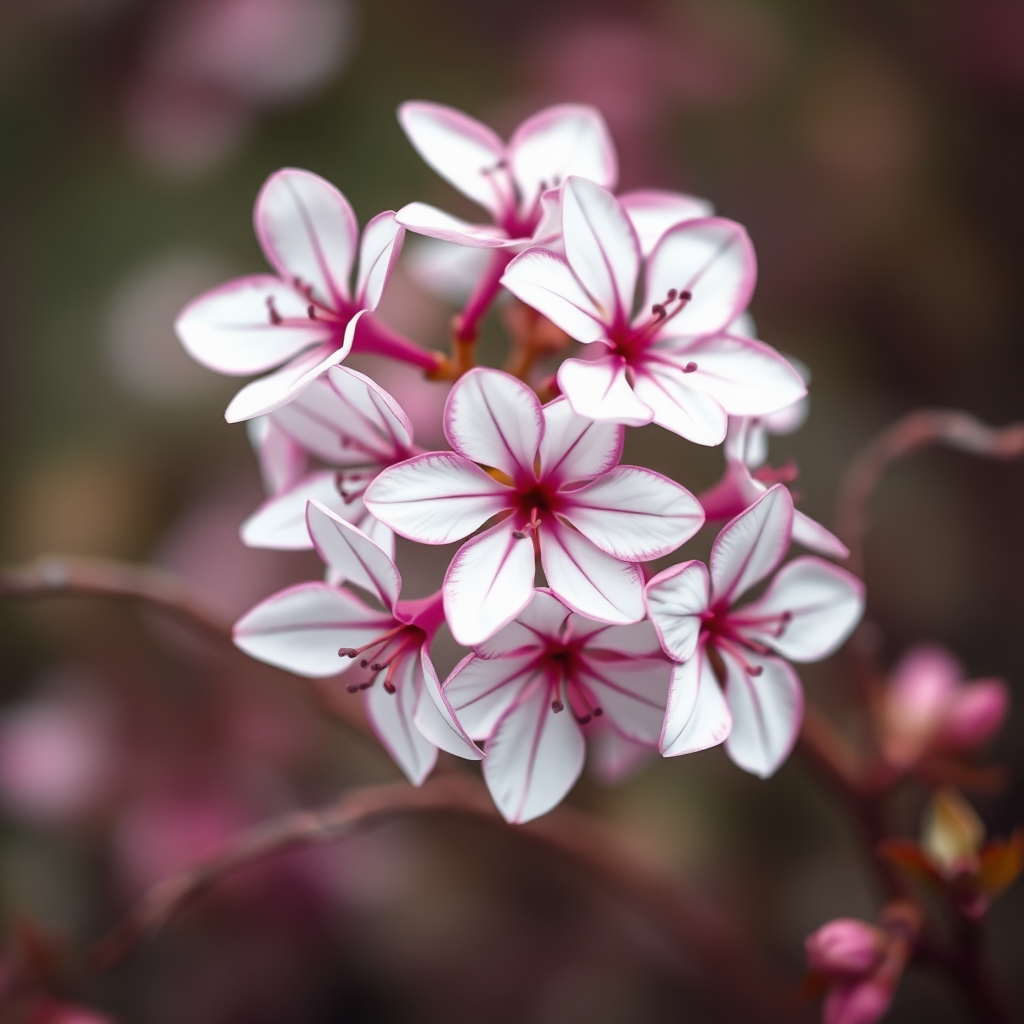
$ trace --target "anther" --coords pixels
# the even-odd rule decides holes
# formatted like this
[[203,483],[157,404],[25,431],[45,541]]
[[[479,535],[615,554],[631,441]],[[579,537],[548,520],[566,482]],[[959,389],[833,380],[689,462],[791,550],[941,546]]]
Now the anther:
[[557,713],[561,713],[564,709],[564,703],[560,700],[556,699],[551,701],[551,708],[552,712]]
[[664,319],[667,315],[667,311],[664,305],[658,303],[654,303],[651,308],[652,315],[656,316],[659,319]]
[[678,297],[681,302],[689,302],[692,298],[692,292],[688,289],[683,289],[678,293]]
[[763,666],[755,666],[748,665],[746,668],[747,674],[752,677],[756,677],[760,676],[763,672]]
[[671,302],[675,301],[678,295],[678,291],[673,288],[669,289],[667,297],[668,301]]
[[269,295],[266,299],[266,305],[269,313],[270,323],[274,325],[278,325],[283,321],[277,309],[275,303],[275,298]]
[[593,716],[589,714],[582,716],[576,716],[576,721],[581,725],[586,725],[591,721]]
[[690,361],[683,368],[683,373],[690,373],[695,372],[698,368],[696,362]]
[[316,312],[315,307],[312,303],[307,308],[307,313],[310,320],[316,320]]
[[393,682],[389,680],[385,680],[383,687],[385,691],[389,694],[394,695],[397,691],[397,689]]
[[597,718],[603,716],[603,709],[599,706],[593,707],[593,717]]

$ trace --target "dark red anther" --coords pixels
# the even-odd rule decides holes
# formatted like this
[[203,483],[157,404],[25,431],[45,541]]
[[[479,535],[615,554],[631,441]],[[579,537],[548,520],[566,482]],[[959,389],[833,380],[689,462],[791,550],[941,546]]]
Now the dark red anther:
[[307,313],[310,320],[317,320],[315,305],[311,304],[307,308]]
[[583,716],[576,716],[577,723],[581,725],[585,725],[589,723],[592,719],[592,715],[588,714]]
[[393,695],[397,692],[397,689],[393,682],[389,680],[385,680],[383,687],[388,694]]
[[678,296],[681,302],[689,302],[692,298],[692,292],[688,289],[681,289]]
[[666,317],[667,313],[665,306],[659,303],[652,304],[651,310],[652,314],[660,319],[664,319]]
[[762,675],[763,671],[763,666],[748,666],[747,671],[750,676],[755,677]]
[[276,308],[274,296],[268,296],[266,299],[266,304],[269,313],[270,323],[274,325],[278,325],[282,322],[282,318]]
[[603,709],[599,706],[593,707],[593,717],[597,718],[603,715]]
[[683,368],[683,373],[691,373],[695,372],[698,368],[696,362],[690,361]]
[[551,701],[551,708],[552,712],[557,713],[561,713],[564,709],[564,703],[560,700],[556,699]]
[[671,302],[675,301],[678,296],[678,291],[673,288],[669,290],[667,297],[667,301]]

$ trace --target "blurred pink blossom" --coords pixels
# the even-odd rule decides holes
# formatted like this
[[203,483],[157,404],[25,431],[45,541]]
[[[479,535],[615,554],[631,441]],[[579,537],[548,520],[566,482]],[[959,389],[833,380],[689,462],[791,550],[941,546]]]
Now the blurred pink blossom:
[[88,811],[102,798],[112,780],[116,763],[112,721],[108,708],[93,694],[84,693],[79,689],[44,693],[12,710],[0,720],[0,799],[16,813],[44,821],[62,821]]
[[294,103],[316,92],[341,71],[351,52],[355,36],[352,10],[348,0],[179,0],[166,6],[153,25],[140,68],[127,99],[125,118],[129,139],[142,157],[168,173],[201,173],[228,159],[244,141],[261,110]]
[[887,759],[896,767],[907,768],[929,753],[966,751],[982,745],[996,733],[1005,718],[1009,704],[1009,689],[1001,679],[964,680],[963,666],[945,649],[936,645],[920,645],[907,652],[894,670],[885,698],[882,723],[884,750]]

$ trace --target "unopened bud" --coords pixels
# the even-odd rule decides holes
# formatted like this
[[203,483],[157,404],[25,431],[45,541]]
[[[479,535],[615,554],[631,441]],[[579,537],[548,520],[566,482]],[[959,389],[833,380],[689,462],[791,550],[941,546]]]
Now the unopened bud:
[[996,733],[1006,717],[1009,703],[1009,690],[1002,680],[990,679],[966,684],[952,698],[945,723],[938,739],[938,744],[948,750],[966,750],[982,745]]
[[816,973],[835,978],[856,978],[865,976],[876,968],[885,952],[886,936],[881,929],[861,920],[849,918],[841,918],[829,922],[805,939],[805,947],[809,968]]

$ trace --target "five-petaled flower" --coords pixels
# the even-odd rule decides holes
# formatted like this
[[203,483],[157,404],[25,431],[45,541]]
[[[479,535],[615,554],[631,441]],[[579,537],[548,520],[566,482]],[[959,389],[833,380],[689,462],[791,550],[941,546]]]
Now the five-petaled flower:
[[[307,171],[284,168],[269,177],[256,200],[254,223],[263,252],[276,273],[244,276],[201,295],[183,309],[176,322],[177,335],[190,355],[203,365],[225,374],[248,375],[283,367],[245,386],[230,403],[225,415],[231,423],[274,411],[291,400],[329,367],[341,362],[353,347],[407,361],[430,371],[438,365],[438,357],[389,331],[369,314],[378,305],[401,248],[404,232],[390,210],[369,220],[360,238],[354,213],[345,197],[332,184]],[[358,246],[359,254],[354,291],[349,284]]]
[[678,663],[674,670],[661,744],[662,753],[670,757],[725,742],[728,754],[738,766],[763,777],[773,774],[789,753],[802,720],[803,698],[800,681],[785,659],[811,662],[827,656],[843,642],[860,619],[863,609],[863,584],[847,571],[814,557],[797,558],[780,570],[763,596],[737,608],[736,601],[779,567],[789,547],[793,515],[792,499],[783,485],[775,485],[722,529],[712,548],[709,570],[701,561],[684,562],[659,574],[648,583],[646,594],[650,617],[666,652]]
[[[372,380],[346,366],[332,367],[291,402],[259,421],[270,440],[280,437],[290,442],[302,453],[314,456],[334,468],[286,476],[287,482],[241,525],[242,540],[250,546],[284,549],[303,549],[313,546],[306,526],[306,504],[314,499],[358,527],[389,554],[394,555],[393,532],[373,517],[362,502],[363,491],[382,469],[411,457],[415,452],[411,422],[394,398]],[[285,443],[260,445],[261,460],[273,463],[284,462]],[[272,477],[271,466],[264,466],[264,476]]]
[[542,588],[515,619],[464,659],[444,684],[444,695],[464,729],[476,739],[485,740],[484,778],[501,814],[511,822],[523,822],[548,812],[561,801],[578,779],[584,763],[588,726],[604,722],[626,739],[647,745],[656,744],[662,727],[671,667],[649,622],[614,627],[578,616]]
[[642,570],[638,563],[670,553],[691,537],[703,524],[703,512],[689,490],[646,468],[618,465],[623,445],[623,428],[578,417],[562,398],[543,406],[527,384],[498,370],[477,369],[464,376],[452,389],[445,407],[444,428],[453,451],[426,453],[383,471],[367,489],[364,500],[371,513],[396,532],[419,543],[442,544],[461,539],[496,516],[497,523],[459,548],[446,574],[443,588],[446,617],[456,641],[469,646],[481,643],[514,618],[532,599],[538,555],[549,587],[571,610],[606,623],[638,622],[644,615]]
[[371,673],[348,685],[349,692],[363,692],[368,717],[379,739],[413,784],[421,784],[435,765],[438,747],[475,760],[483,756],[456,721],[444,697],[428,651],[444,618],[440,593],[419,600],[400,600],[402,579],[391,558],[364,533],[314,501],[308,504],[308,530],[317,551],[333,572],[377,599],[385,610],[373,610],[345,589],[326,583],[312,582],[290,587],[258,604],[237,622],[234,629],[235,644],[252,657],[313,679],[338,675],[358,663]]
[[[807,391],[799,374],[771,347],[729,330],[750,301],[756,275],[754,252],[741,225],[716,217],[690,218],[662,233],[647,261],[628,211],[603,187],[582,178],[571,176],[563,187],[561,205],[563,256],[542,248],[530,248],[511,261],[501,281],[506,288],[582,343],[599,343],[606,351],[596,359],[566,359],[558,369],[558,384],[578,415],[635,426],[653,421],[693,442],[717,445],[725,438],[728,415],[760,415],[791,405]],[[645,261],[644,298],[634,316],[638,277]]]

